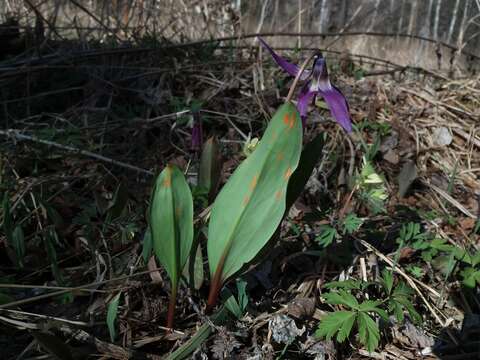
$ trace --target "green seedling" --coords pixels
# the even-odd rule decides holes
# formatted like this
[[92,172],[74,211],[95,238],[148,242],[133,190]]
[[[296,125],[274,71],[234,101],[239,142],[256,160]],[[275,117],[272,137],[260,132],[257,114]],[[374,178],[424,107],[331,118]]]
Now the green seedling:
[[150,228],[153,246],[155,254],[160,263],[164,266],[171,280],[171,294],[167,317],[167,326],[172,329],[174,321],[174,313],[178,286],[181,275],[191,251],[193,239],[193,202],[191,192],[183,174],[176,166],[168,165],[157,178],[153,192],[150,208]]

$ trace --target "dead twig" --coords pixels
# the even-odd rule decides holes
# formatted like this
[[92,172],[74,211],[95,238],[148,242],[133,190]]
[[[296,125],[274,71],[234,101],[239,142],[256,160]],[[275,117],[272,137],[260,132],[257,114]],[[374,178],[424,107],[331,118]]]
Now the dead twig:
[[154,172],[126,163],[109,158],[105,156],[101,155],[85,150],[78,149],[71,146],[65,145],[60,144],[52,141],[40,139],[34,136],[26,135],[15,129],[10,129],[5,131],[0,129],[0,135],[3,135],[9,138],[13,138],[17,140],[24,141],[29,141],[39,143],[48,146],[53,147],[64,150],[70,152],[89,157],[117,166],[142,173],[150,176],[154,176]]

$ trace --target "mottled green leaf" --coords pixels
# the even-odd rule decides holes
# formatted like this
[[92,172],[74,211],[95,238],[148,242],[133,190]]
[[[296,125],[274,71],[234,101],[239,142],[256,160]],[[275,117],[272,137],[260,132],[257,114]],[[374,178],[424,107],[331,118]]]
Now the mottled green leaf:
[[284,214],[286,206],[286,192],[289,179],[297,167],[301,151],[302,133],[301,121],[297,110],[292,103],[287,103],[280,108],[270,122],[261,141],[255,150],[236,170],[219,194],[212,208],[208,236],[208,255],[211,275],[214,277],[213,286],[223,282],[255,257],[274,233]]
[[150,227],[155,254],[159,261],[165,268],[172,282],[172,287],[176,287],[180,276],[190,253],[193,240],[193,202],[191,192],[183,174],[176,166],[168,165],[157,178],[150,207]]

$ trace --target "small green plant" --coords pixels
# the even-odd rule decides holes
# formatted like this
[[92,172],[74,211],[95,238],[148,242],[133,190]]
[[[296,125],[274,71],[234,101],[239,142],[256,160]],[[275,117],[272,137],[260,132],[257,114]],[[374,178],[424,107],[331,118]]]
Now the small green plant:
[[342,232],[344,235],[347,234],[351,235],[360,229],[360,228],[363,223],[363,219],[359,218],[356,214],[352,213],[349,213],[343,220],[341,224],[342,226]]
[[231,292],[227,291],[225,295],[226,299],[224,303],[226,308],[238,319],[241,319],[245,313],[248,303],[248,296],[246,291],[247,283],[242,280],[237,280],[236,284],[237,290],[237,298]]
[[[393,271],[384,269],[378,282],[369,282],[353,279],[342,281],[335,281],[325,284],[324,288],[332,290],[323,296],[327,304],[338,306],[342,309],[327,314],[320,322],[316,335],[322,338],[332,339],[335,335],[338,342],[344,342],[351,334],[353,329],[357,329],[360,341],[370,353],[377,348],[380,337],[380,330],[373,316],[377,315],[387,322],[389,317],[394,315],[398,322],[403,322],[406,312],[412,320],[417,323],[421,321],[421,317],[416,311],[413,304],[413,290],[401,281],[395,282]],[[363,300],[360,303],[359,298]]]
[[332,244],[334,240],[340,237],[340,233],[343,235],[351,235],[360,229],[360,228],[363,223],[363,219],[359,218],[356,214],[350,212],[338,225],[339,231],[334,227],[330,225],[321,225],[319,235],[314,240],[321,246],[325,248]]
[[480,286],[480,251],[477,251],[474,255],[461,251],[457,251],[456,257],[462,261],[465,265],[460,271],[460,275],[462,279],[462,283],[466,286],[470,288],[475,288],[475,286]]
[[394,277],[392,271],[385,269],[382,274],[382,277],[380,282],[383,286],[385,294],[385,298],[387,303],[387,312],[390,314],[394,314],[398,322],[404,322],[404,314],[406,310],[410,317],[414,322],[418,323],[421,321],[421,317],[415,309],[412,301],[414,293],[412,289],[400,280],[395,286],[394,283]]
[[371,162],[364,156],[362,169],[356,178],[356,185],[359,190],[359,196],[360,198],[374,214],[385,212],[385,202],[388,197],[387,191],[383,179],[375,170]]
[[321,227],[319,236],[316,237],[315,240],[319,245],[325,248],[332,244],[335,239],[337,238],[338,234],[337,230],[333,227],[329,225],[323,225]]
[[329,292],[323,296],[326,302],[331,305],[341,306],[346,309],[329,313],[321,321],[315,335],[321,338],[331,339],[336,335],[337,342],[344,342],[349,336],[355,324],[358,332],[360,342],[365,346],[370,353],[378,347],[380,336],[380,329],[371,314],[377,314],[388,322],[388,316],[385,310],[380,308],[382,301],[365,300],[360,303],[351,293],[341,289],[337,292]]
[[170,278],[172,285],[169,307],[167,317],[167,325],[170,329],[173,327],[176,298],[179,281],[184,268],[190,254],[193,241],[193,202],[191,192],[183,174],[179,169],[169,164],[161,173],[158,177],[156,181],[150,206],[150,215],[149,222],[153,246],[156,256],[159,261],[165,268]]

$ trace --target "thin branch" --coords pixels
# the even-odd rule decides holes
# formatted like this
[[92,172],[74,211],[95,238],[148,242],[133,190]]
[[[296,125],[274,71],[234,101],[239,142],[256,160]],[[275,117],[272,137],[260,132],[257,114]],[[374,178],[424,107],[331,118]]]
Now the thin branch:
[[151,176],[155,175],[153,172],[142,168],[112,159],[89,151],[85,150],[78,149],[71,146],[60,144],[52,141],[40,139],[34,136],[26,135],[15,129],[10,129],[5,131],[0,129],[0,134],[7,137],[22,141],[30,141],[71,152],[81,155],[89,157],[117,166],[142,173]]

